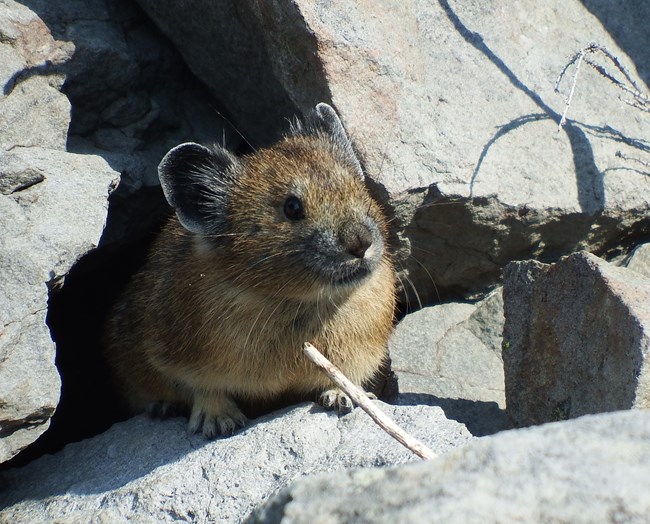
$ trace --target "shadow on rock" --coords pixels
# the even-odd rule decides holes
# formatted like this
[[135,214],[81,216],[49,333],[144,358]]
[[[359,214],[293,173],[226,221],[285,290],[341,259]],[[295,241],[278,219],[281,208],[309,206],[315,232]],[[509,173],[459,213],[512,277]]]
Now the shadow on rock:
[[405,406],[422,405],[437,406],[443,410],[447,418],[464,424],[472,435],[477,437],[486,436],[512,428],[505,410],[500,409],[496,402],[486,402],[461,399],[441,398],[430,394],[412,393],[401,393],[396,404]]
[[[570,141],[574,159],[579,205],[583,212],[592,215],[596,214],[603,210],[605,201],[604,196],[605,190],[593,154],[592,147],[584,132],[577,126],[568,121],[564,128]],[[512,85],[524,93],[547,115],[552,119],[559,122],[561,116],[555,111],[534,91],[522,82],[501,58],[488,46],[481,35],[473,31],[466,26],[451,6],[447,0],[438,0],[441,6],[456,29],[465,40],[483,54],[508,78]],[[536,115],[536,119],[541,118]]]
[[642,1],[621,3],[618,9],[612,7],[612,2],[608,0],[581,0],[586,9],[599,19],[609,34],[633,61],[640,76],[646,85],[650,85],[650,56],[648,52],[650,45],[650,31],[648,31],[648,21],[650,17],[650,3]]
[[[132,420],[116,424],[104,433],[88,441],[73,444],[56,455],[45,455],[22,470],[10,470],[2,475],[2,491],[28,493],[30,498],[44,498],[69,493],[84,495],[98,494],[118,489],[160,467],[177,461],[187,454],[210,442],[199,436],[187,436],[186,431],[186,418],[177,418],[161,421],[143,415]],[[38,480],[28,489],[17,490],[18,484],[14,484],[12,471],[27,474],[31,481],[36,477],[30,471],[37,473]],[[16,499],[0,497],[0,507],[7,507],[20,501],[20,494]],[[65,460],[65,456],[73,456],[75,465]],[[60,467],[62,459],[69,464],[64,468]],[[57,482],[50,482],[49,477],[58,478]],[[97,450],[102,450],[103,457],[97,456]]]

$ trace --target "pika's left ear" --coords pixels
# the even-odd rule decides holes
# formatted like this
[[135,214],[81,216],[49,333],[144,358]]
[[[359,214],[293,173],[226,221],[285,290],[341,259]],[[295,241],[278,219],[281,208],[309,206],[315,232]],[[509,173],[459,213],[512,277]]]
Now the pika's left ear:
[[343,125],[336,112],[331,106],[325,103],[319,103],[315,108],[310,111],[306,118],[304,126],[298,128],[299,132],[306,134],[316,134],[319,132],[325,132],[340,146],[350,166],[358,175],[363,181],[364,177],[362,168]]

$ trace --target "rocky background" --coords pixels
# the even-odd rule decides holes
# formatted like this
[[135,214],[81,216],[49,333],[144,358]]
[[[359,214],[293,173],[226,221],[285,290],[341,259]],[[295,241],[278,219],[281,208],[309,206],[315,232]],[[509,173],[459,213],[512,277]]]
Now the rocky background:
[[[650,233],[650,113],[629,103],[634,98],[583,62],[564,128],[557,130],[576,67],[569,69],[556,94],[555,81],[574,53],[594,41],[616,55],[647,98],[650,75],[650,6],[645,1],[609,2],[598,0],[502,3],[464,0],[352,2],[259,1],[0,0],[0,462],[0,522],[222,521],[313,522],[482,521],[650,522],[650,423],[650,269]],[[168,148],[187,140],[222,143],[241,154],[276,140],[287,127],[287,119],[304,113],[321,100],[334,105],[354,140],[374,194],[391,218],[393,249],[401,283],[400,319],[390,349],[400,393],[382,408],[442,456],[429,464],[397,465],[415,459],[380,431],[359,409],[342,418],[306,404],[265,416],[231,438],[208,442],[185,434],[183,420],[153,421],[140,417],[121,422],[98,353],[98,339],[107,306],[139,264],[168,209],[157,184],[156,166]],[[602,53],[587,56],[630,86]]]

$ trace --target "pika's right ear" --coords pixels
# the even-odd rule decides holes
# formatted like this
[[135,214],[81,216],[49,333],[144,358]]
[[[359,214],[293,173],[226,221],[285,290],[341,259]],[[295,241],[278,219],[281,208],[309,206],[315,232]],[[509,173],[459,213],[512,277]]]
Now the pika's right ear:
[[235,178],[235,169],[239,163],[236,157],[221,147],[211,149],[195,143],[185,143],[170,149],[158,166],[159,177],[164,194],[168,202],[174,209],[181,224],[191,232],[209,235],[221,234],[227,226],[226,208],[229,191]]

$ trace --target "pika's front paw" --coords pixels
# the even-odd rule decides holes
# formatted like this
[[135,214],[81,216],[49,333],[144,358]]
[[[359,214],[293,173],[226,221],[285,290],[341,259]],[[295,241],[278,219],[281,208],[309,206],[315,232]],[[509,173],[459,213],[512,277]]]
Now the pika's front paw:
[[244,426],[247,422],[247,418],[233,401],[228,397],[223,395],[199,396],[195,397],[188,425],[188,433],[193,434],[201,430],[204,437],[211,439],[221,435],[230,435],[234,433],[237,428]]
[[335,409],[342,414],[350,412],[353,408],[353,404],[352,401],[344,392],[337,388],[333,388],[323,392],[319,398],[319,402],[325,409]]

